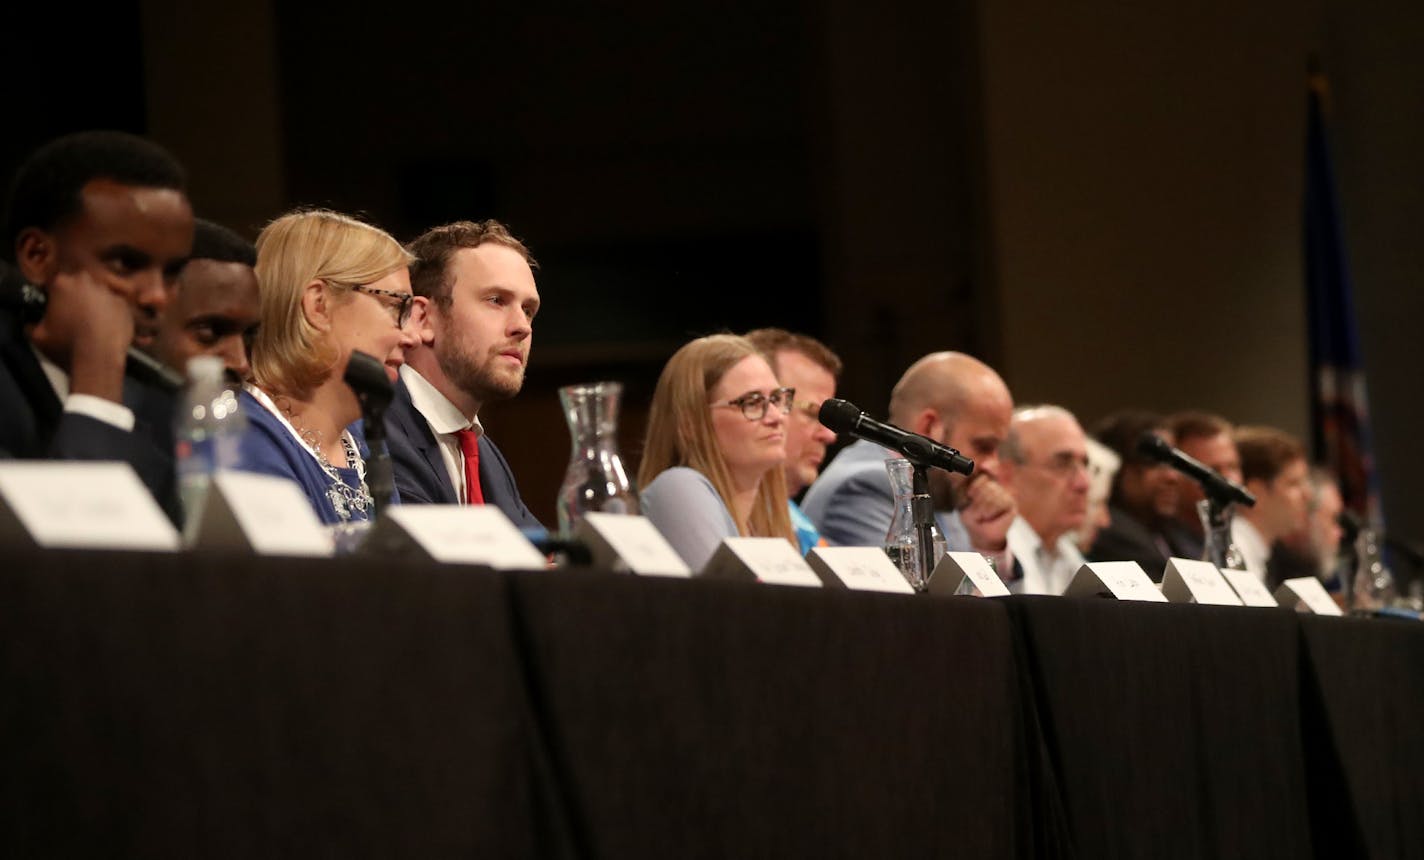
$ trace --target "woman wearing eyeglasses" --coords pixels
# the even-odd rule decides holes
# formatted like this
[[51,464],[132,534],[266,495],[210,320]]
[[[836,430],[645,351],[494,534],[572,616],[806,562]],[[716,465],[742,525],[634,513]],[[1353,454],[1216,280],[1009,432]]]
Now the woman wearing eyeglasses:
[[378,228],[329,210],[291,212],[270,223],[258,237],[256,270],[260,292],[260,322],[251,347],[252,380],[240,397],[252,428],[242,443],[239,468],[290,478],[300,485],[323,523],[332,524],[371,519],[374,502],[365,480],[365,446],[358,427],[350,428],[362,415],[359,403],[344,378],[347,361],[358,350],[383,360],[393,381],[405,349],[415,345],[414,325],[407,325],[415,305],[407,269],[412,257],[390,236]]
[[782,464],[785,457],[785,422],[795,391],[781,387],[766,361],[747,339],[731,335],[712,335],[687,343],[671,357],[662,372],[654,394],[639,475],[644,512],[695,572],[703,567],[724,538],[738,536],[781,537],[798,546],[789,518]]

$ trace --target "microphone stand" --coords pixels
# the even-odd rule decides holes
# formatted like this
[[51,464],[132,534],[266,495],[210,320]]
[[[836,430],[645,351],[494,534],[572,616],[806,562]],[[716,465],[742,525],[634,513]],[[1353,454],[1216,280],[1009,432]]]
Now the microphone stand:
[[1237,502],[1253,507],[1256,501],[1251,494],[1240,491],[1230,482],[1198,479],[1206,498],[1197,505],[1203,523],[1204,535],[1203,560],[1210,562],[1219,569],[1244,570],[1244,557],[1232,541],[1231,528]]
[[921,567],[926,590],[935,566],[933,533],[934,523],[934,509],[928,482],[928,466],[917,459],[910,459],[912,467],[912,498],[911,505]]
[[394,395],[393,387],[386,375],[384,364],[374,357],[359,351],[352,351],[343,379],[356,395],[362,409],[364,433],[371,456],[367,466],[367,483],[373,499],[373,519],[383,513],[389,505],[394,491],[393,469],[387,447],[384,414]]
[[1210,495],[1198,504],[1198,511],[1203,523],[1204,535],[1203,560],[1210,562],[1219,569],[1242,569],[1244,560],[1238,548],[1232,543],[1231,526],[1234,513],[1234,502]]

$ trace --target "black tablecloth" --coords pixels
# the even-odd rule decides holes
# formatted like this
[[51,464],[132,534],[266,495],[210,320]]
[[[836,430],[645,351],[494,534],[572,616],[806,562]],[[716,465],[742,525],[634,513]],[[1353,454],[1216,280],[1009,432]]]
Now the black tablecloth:
[[0,850],[4,855],[621,857],[640,856],[1270,857],[1419,856],[1424,845],[1424,628],[1404,621],[1302,618],[1288,611],[1126,604],[1106,600],[917,598],[704,582],[642,580],[590,572],[498,574],[483,569],[360,562],[12,551],[0,572]]
[[1015,826],[1029,785],[1010,630],[1003,606],[986,601],[931,601],[728,583],[652,582],[610,577],[535,577],[515,581],[540,707],[580,824],[581,843],[592,856],[934,856],[950,852],[970,858],[1033,856],[1032,832]]
[[1125,605],[1106,600],[1021,598],[1009,603],[1032,659],[1030,667],[1049,751],[1068,812],[1073,842],[1083,857],[1308,857],[1312,851],[1307,812],[1299,707],[1300,658],[1295,614],[1286,611],[1157,604]]
[[538,851],[540,805],[519,663],[508,628],[507,580],[456,569],[325,562],[231,560],[69,553],[10,561],[0,579],[0,668],[5,683],[0,715],[1,800],[4,856],[262,856],[274,853],[329,856],[528,856]]
[[1310,738],[1309,761],[1315,766],[1311,784],[1319,801],[1312,810],[1312,822],[1325,833],[1319,838],[1322,856],[1424,857],[1424,641],[1419,622],[1384,619],[1343,619],[1302,617],[1303,640],[1312,671],[1306,676],[1313,707],[1308,711],[1317,728]]

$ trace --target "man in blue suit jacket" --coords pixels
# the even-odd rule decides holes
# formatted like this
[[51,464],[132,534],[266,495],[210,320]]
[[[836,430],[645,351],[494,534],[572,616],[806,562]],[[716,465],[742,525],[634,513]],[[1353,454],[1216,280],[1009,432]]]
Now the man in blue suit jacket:
[[16,269],[4,295],[5,312],[0,312],[0,451],[0,458],[127,461],[172,518],[178,516],[171,441],[172,400],[125,374],[128,347],[152,341],[176,274],[190,253],[194,221],[182,168],[168,153],[147,140],[119,132],[86,132],[62,137],[38,149],[18,171],[9,199],[5,238]]
[[[511,398],[521,389],[531,344],[532,322],[540,303],[532,272],[534,262],[525,246],[496,221],[454,223],[429,230],[408,246],[417,259],[411,268],[412,290],[425,301],[418,346],[407,352],[394,399],[387,413],[388,442],[401,502],[467,504],[477,492],[484,503],[498,506],[519,528],[542,528],[522,500],[507,461],[485,433],[477,413],[489,401]],[[478,451],[475,476],[466,469],[474,450]]]

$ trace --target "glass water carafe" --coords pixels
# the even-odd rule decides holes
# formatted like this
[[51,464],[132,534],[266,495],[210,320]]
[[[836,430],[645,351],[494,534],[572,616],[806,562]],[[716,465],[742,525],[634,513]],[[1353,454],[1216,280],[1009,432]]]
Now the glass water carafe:
[[559,396],[572,440],[571,456],[559,494],[557,505],[560,531],[569,535],[584,514],[591,511],[625,514],[639,514],[637,491],[627,475],[617,448],[616,431],[621,385],[612,381],[562,387]]
[[[885,463],[894,494],[894,509],[892,521],[886,536],[884,547],[891,560],[916,591],[926,591],[933,566],[925,570],[915,520],[916,495],[914,491],[913,466],[907,458],[886,459]],[[946,541],[931,517],[931,539],[933,543],[933,563],[937,564],[946,551]],[[929,500],[927,496],[921,498],[920,505],[930,505]]]
[[1379,532],[1370,524],[1361,528],[1356,539],[1356,570],[1348,592],[1350,608],[1355,611],[1366,612],[1391,606],[1396,601],[1397,591],[1394,576],[1384,560]]

